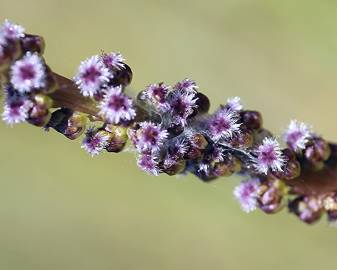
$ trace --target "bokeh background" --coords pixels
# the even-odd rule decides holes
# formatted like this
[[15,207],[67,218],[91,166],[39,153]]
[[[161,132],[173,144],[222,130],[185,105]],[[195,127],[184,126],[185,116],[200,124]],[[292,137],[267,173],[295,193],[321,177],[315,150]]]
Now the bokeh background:
[[[308,227],[286,212],[271,217],[261,213],[244,214],[233,199],[232,190],[240,179],[232,177],[206,185],[192,176],[178,178],[165,176],[149,177],[136,168],[133,153],[105,154],[93,159],[81,149],[78,141],[72,142],[53,132],[46,133],[38,128],[23,124],[11,129],[0,123],[0,270],[47,270],[172,269],[319,269],[336,269],[337,231],[324,222]],[[279,134],[291,118],[309,122],[325,137],[337,141],[336,115],[337,81],[337,2],[326,0],[315,1],[301,0],[188,0],[148,1],[109,0],[105,1],[67,0],[16,1],[0,0],[0,19],[9,18],[25,26],[28,32],[40,34],[47,40],[46,59],[52,69],[70,77],[74,75],[77,66],[82,59],[102,51],[121,51],[134,71],[133,89],[141,90],[150,83],[164,81],[171,84],[186,77],[194,78],[213,102],[213,108],[231,96],[241,96],[246,107],[263,111],[265,126]]]

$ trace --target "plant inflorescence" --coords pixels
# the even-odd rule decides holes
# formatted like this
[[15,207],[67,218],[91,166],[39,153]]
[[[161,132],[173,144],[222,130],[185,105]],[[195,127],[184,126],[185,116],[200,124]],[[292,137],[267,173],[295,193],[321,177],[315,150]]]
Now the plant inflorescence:
[[325,140],[304,123],[292,120],[283,135],[281,143],[263,126],[261,112],[244,109],[238,97],[230,98],[214,112],[210,113],[210,102],[207,96],[200,91],[196,82],[190,79],[184,79],[171,86],[162,82],[149,85],[134,98],[128,95],[126,90],[132,79],[132,71],[120,53],[103,53],[88,58],[81,63],[73,79],[66,78],[52,71],[46,63],[43,55],[45,44],[42,36],[26,34],[24,28],[7,20],[0,27],[0,76],[5,96],[2,118],[9,125],[25,122],[48,130],[53,129],[72,140],[82,137],[82,148],[93,156],[104,152],[121,153],[129,140],[137,156],[137,164],[144,171],[153,175],[164,173],[171,175],[191,173],[206,183],[236,173],[242,175],[244,179],[234,190],[234,195],[240,203],[243,210],[247,212],[259,209],[267,213],[275,213],[286,207],[303,221],[309,224],[316,222],[325,212],[331,224],[337,224],[337,146]]

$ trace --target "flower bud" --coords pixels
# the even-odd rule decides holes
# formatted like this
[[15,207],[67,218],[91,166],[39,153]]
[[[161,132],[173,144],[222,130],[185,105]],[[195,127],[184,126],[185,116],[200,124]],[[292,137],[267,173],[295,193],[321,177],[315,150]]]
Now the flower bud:
[[167,163],[169,164],[165,165],[165,161],[164,160],[164,165],[163,172],[164,172],[169,175],[172,176],[172,175],[176,175],[181,173],[185,170],[186,166],[186,161],[182,159],[178,159],[180,160],[173,160]]
[[210,107],[210,102],[207,96],[202,93],[198,92],[196,95],[197,100],[196,103],[197,107],[196,110],[198,111],[196,112],[201,114],[206,113],[209,111]]
[[253,134],[250,130],[246,128],[242,128],[241,132],[235,133],[232,137],[228,139],[229,144],[233,147],[236,148],[248,148],[252,146],[254,141]]
[[21,40],[21,45],[23,52],[28,52],[28,51],[32,52],[36,52],[41,55],[44,53],[45,46],[45,42],[43,38],[43,37],[35,35],[26,34]]
[[118,86],[120,85],[124,87],[128,86],[131,83],[133,75],[131,68],[126,64],[124,64],[124,66],[114,71],[114,76],[112,80],[111,81],[111,85],[114,86]]
[[299,162],[296,158],[295,152],[287,148],[282,150],[283,155],[285,158],[285,163],[282,168],[282,171],[277,171],[273,172],[273,175],[278,178],[284,180],[291,180],[296,178],[300,176],[301,170],[301,166]]
[[241,120],[246,127],[252,130],[258,130],[258,129],[262,128],[262,118],[261,114],[257,111],[243,111],[239,114],[241,115]]
[[196,147],[196,148],[201,150],[205,149],[208,145],[208,143],[205,137],[201,134],[193,134],[193,135],[189,137],[189,140],[192,146],[192,147]]
[[300,196],[289,202],[288,207],[290,212],[294,213],[296,215],[304,222],[308,224],[312,224],[320,219],[323,213],[323,209],[322,202],[321,200],[313,196]]
[[279,180],[275,180],[271,181],[266,181],[263,183],[261,185],[258,192],[258,200],[257,198],[259,208],[263,211],[268,214],[271,214],[279,212],[283,207],[283,200],[285,193],[286,193],[284,183]]
[[52,99],[47,96],[40,94],[38,94],[34,96],[33,101],[33,105],[29,112],[29,116],[27,120],[30,123],[37,126],[45,126],[49,121],[51,117],[51,115],[49,111],[49,109],[52,105]]
[[119,126],[111,125],[107,125],[104,129],[110,133],[110,138],[106,147],[104,148],[109,152],[114,152],[116,153],[122,151],[126,144],[128,137],[127,132],[127,128]]
[[308,146],[306,147],[305,152],[305,156],[308,161],[312,164],[318,166],[323,162],[327,160],[331,154],[331,150],[329,145],[324,139],[320,138],[314,138]]

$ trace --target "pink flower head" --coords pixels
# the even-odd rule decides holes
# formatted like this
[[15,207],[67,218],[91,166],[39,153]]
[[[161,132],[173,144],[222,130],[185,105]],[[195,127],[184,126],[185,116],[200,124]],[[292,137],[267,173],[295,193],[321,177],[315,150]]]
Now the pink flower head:
[[162,129],[160,125],[152,123],[153,122],[142,122],[141,124],[140,122],[140,127],[137,131],[137,143],[136,147],[141,151],[146,150],[158,150],[158,149],[163,143],[168,136],[168,132],[166,130]]
[[17,95],[12,95],[14,96],[7,97],[4,107],[4,111],[2,115],[3,120],[9,125],[17,124],[23,122],[25,122],[29,115],[29,110],[32,108],[33,104],[30,100],[25,97]]
[[160,172],[160,170],[158,166],[158,161],[157,161],[155,156],[154,155],[146,154],[141,154],[138,158],[137,164],[142,170],[150,174],[157,176]]
[[17,61],[12,65],[10,75],[10,80],[13,87],[21,93],[29,92],[35,89],[43,88],[45,85],[46,74],[45,67],[43,60],[39,56],[39,55],[35,53],[27,52],[23,58]]
[[147,99],[153,104],[160,110],[166,111],[169,107],[168,103],[166,102],[166,98],[168,94],[170,89],[169,86],[168,86],[163,83],[158,83],[160,84],[152,84],[150,85],[144,90],[143,95],[144,98]]
[[210,118],[207,124],[208,124],[209,134],[212,139],[216,141],[218,141],[221,139],[225,139],[230,138],[232,137],[234,133],[239,133],[240,131],[240,125],[242,125],[238,123],[239,118],[237,112],[227,109],[220,109],[212,116]]
[[273,138],[268,138],[266,137],[256,151],[257,155],[257,157],[255,161],[255,167],[259,173],[267,174],[270,168],[273,172],[278,171],[280,172],[282,171],[282,167],[285,163],[285,159],[282,154],[279,143]]
[[284,140],[288,145],[291,149],[297,152],[302,150],[305,149],[306,145],[311,137],[311,133],[310,129],[307,124],[300,122],[295,121],[297,120],[292,120],[289,125],[287,130],[286,131],[283,136]]
[[233,193],[235,198],[238,200],[241,206],[242,210],[248,213],[253,211],[256,210],[257,206],[257,200],[260,182],[259,179],[248,179],[250,180],[243,181],[236,187],[235,188]]
[[174,91],[170,93],[170,95],[168,99],[169,107],[169,112],[171,116],[173,121],[175,124],[179,124],[183,126],[187,126],[187,118],[193,113],[194,109],[194,108],[198,108],[196,103],[198,98],[196,96],[196,92],[192,91],[174,90]]
[[104,98],[99,105],[100,112],[99,112],[101,116],[105,118],[108,122],[114,124],[118,124],[122,121],[127,121],[131,120],[135,117],[136,113],[135,109],[133,105],[132,99],[123,93],[120,85],[116,87],[112,87],[108,89],[106,94]]
[[101,57],[102,61],[107,68],[112,69],[110,68],[120,69],[124,67],[125,66],[124,62],[125,60],[121,54],[122,53],[116,52],[112,52],[108,54],[103,54]]
[[191,80],[187,78],[179,82],[174,86],[174,90],[191,91],[195,91],[199,88],[194,80]]
[[109,137],[108,133],[104,132],[99,132],[93,127],[88,129],[83,140],[82,145],[81,147],[87,151],[92,156],[98,155],[98,154],[102,152],[107,145],[110,137]]
[[19,39],[25,36],[25,29],[21,26],[13,23],[6,19],[0,29],[0,32],[2,32],[4,37],[9,40],[14,40]]
[[108,82],[112,75],[109,72],[109,71],[100,60],[99,56],[93,56],[83,61],[82,61],[78,69],[78,72],[74,79],[76,84],[79,88],[83,96],[88,96],[92,97],[99,92],[102,88]]

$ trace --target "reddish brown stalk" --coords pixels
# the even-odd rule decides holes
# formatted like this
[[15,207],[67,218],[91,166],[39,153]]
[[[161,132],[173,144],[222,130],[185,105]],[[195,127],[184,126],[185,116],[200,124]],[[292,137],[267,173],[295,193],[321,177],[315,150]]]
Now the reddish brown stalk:
[[98,110],[96,102],[88,97],[84,97],[80,92],[80,91],[74,83],[73,81],[56,73],[53,73],[54,77],[56,80],[58,85],[58,89],[50,95],[54,102],[53,106],[57,108],[59,107],[63,107],[67,108],[94,116],[98,116]]

